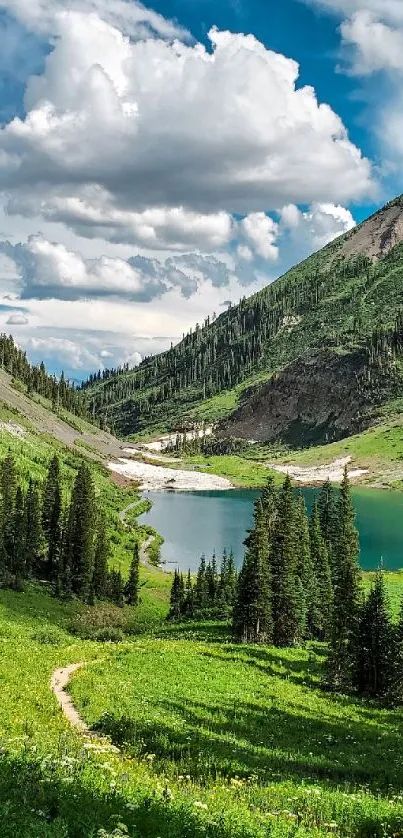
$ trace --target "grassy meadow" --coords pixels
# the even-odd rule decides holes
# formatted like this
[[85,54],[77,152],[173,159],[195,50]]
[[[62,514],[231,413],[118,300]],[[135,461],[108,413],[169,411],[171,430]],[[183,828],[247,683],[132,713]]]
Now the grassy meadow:
[[[75,602],[60,604],[37,585],[20,594],[0,590],[0,673],[2,689],[0,708],[0,817],[2,838],[164,838],[308,838],[333,835],[363,838],[397,838],[403,834],[403,775],[399,745],[403,721],[402,712],[377,708],[350,697],[329,695],[320,688],[325,650],[315,643],[306,649],[281,650],[233,645],[223,625],[171,626],[160,619],[167,611],[168,593],[165,575],[155,570],[153,600],[142,604],[138,612],[111,608],[108,621],[126,620],[131,632],[122,643],[96,643],[75,634],[79,621],[93,619],[102,606],[92,609]],[[49,688],[53,669],[82,660],[87,665],[73,677],[70,690],[84,718],[110,741],[88,739],[69,729]],[[144,621],[147,608],[154,614],[153,626]]]
[[[278,650],[266,647],[233,645],[226,623],[167,623],[171,577],[157,568],[141,566],[141,602],[137,609],[101,604],[91,607],[77,601],[58,602],[45,585],[28,585],[22,594],[0,589],[0,838],[260,838],[322,838],[333,835],[348,838],[403,838],[403,771],[400,754],[403,712],[387,710],[349,696],[333,696],[321,688],[326,648],[314,643],[304,649]],[[116,485],[102,465],[92,464],[97,493],[107,509],[113,550],[112,563],[126,575],[135,541],[148,538],[148,530],[137,526],[137,516],[144,506],[136,490]],[[24,439],[0,432],[0,457],[11,451],[24,478],[43,479],[48,462],[56,450],[61,457],[64,491],[68,492],[81,457],[37,431],[6,407],[0,406],[0,421],[14,421],[26,429]],[[68,726],[49,687],[53,670],[79,661],[86,665],[72,679],[70,692],[83,717],[97,732],[97,739],[81,735]],[[386,575],[392,610],[397,615],[403,590],[403,572]],[[364,574],[364,586],[370,585],[371,574]]]

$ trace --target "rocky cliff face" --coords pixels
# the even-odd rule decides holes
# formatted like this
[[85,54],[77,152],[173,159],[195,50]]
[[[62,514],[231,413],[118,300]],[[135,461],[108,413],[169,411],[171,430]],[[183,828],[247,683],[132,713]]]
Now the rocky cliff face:
[[385,256],[398,244],[403,241],[403,199],[399,198],[374,215],[351,232],[344,242],[339,254],[347,259],[359,254],[367,256],[375,261]]
[[264,442],[280,440],[290,444],[305,445],[320,444],[337,440],[366,429],[376,421],[376,408],[386,400],[396,395],[398,383],[393,376],[378,376],[369,382],[365,375],[364,354],[342,355],[324,351],[307,358],[298,359],[256,391],[250,390],[245,393],[244,401],[227,422],[220,427],[220,434]]

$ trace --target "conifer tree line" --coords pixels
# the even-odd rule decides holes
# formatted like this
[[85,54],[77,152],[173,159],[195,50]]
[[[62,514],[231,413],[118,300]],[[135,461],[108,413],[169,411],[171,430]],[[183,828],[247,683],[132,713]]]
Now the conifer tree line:
[[[339,598],[341,555],[341,525],[340,510],[342,492],[349,492],[348,479],[346,474],[338,499],[329,481],[325,483],[314,506],[309,521],[303,497],[295,493],[288,475],[280,489],[276,487],[273,480],[269,480],[261,496],[255,503],[254,524],[245,541],[246,551],[239,579],[233,618],[234,637],[242,642],[266,643],[278,646],[293,646],[309,639],[325,641],[331,638],[333,613]],[[355,537],[350,551],[353,561],[358,562],[358,541]]]
[[216,555],[207,563],[204,554],[201,558],[195,581],[193,580],[190,569],[186,577],[176,569],[171,589],[169,619],[173,620],[203,618],[228,619],[231,615],[235,600],[237,587],[237,574],[233,552],[228,553],[224,550],[219,569]]
[[61,407],[78,416],[86,416],[86,405],[79,390],[68,382],[62,372],[59,379],[47,373],[43,362],[38,367],[29,363],[25,352],[16,346],[12,337],[0,333],[0,368],[3,369],[16,379],[26,385],[28,394],[37,393],[52,402],[53,410]]
[[31,479],[26,487],[19,476],[14,458],[9,454],[0,464],[0,585],[21,590],[25,581],[36,580],[49,582],[56,596],[67,599],[74,596],[90,604],[106,598],[121,606],[126,603],[137,606],[139,599],[139,547],[135,543],[129,578],[125,585],[120,571],[109,569],[111,558],[111,547],[105,514],[96,502],[94,484],[90,469],[83,463],[78,469],[70,496],[65,502],[59,460],[55,455],[49,464],[44,485],[37,485]]
[[359,560],[359,538],[355,523],[355,511],[346,468],[343,481],[337,492],[328,480],[320,490],[309,519],[303,498],[294,491],[289,476],[278,489],[271,478],[255,504],[254,524],[245,541],[245,555],[241,571],[237,574],[233,555],[224,553],[219,572],[215,555],[208,564],[203,555],[195,580],[189,572],[186,578],[176,570],[171,591],[169,619],[213,618],[232,619],[234,639],[243,643],[259,643],[284,647],[315,640],[327,643],[328,653],[324,686],[342,692],[355,692],[364,697],[376,699],[393,706],[403,703],[403,600],[398,625],[392,622],[382,569],[378,570],[368,595],[364,595]]

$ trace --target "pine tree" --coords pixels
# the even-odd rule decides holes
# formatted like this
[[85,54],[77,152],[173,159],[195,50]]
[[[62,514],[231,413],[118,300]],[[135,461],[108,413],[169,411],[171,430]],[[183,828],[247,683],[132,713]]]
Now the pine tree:
[[56,455],[50,463],[43,493],[42,508],[42,523],[43,531],[48,543],[46,576],[53,581],[56,580],[59,570],[59,565],[61,558],[62,510],[62,499],[60,469],[60,462]]
[[127,603],[133,606],[137,606],[139,602],[140,574],[139,569],[140,562],[139,547],[137,542],[135,542],[134,547],[132,560],[130,568],[129,577],[125,587],[125,595]]
[[106,595],[107,591],[108,577],[108,568],[111,551],[107,528],[107,522],[104,515],[100,515],[98,523],[95,547],[94,560],[94,564],[92,580],[92,590],[93,596],[99,599],[103,599]]
[[209,599],[208,582],[206,578],[206,563],[205,556],[202,555],[199,566],[194,593],[195,603],[197,609],[203,611],[209,606]]
[[207,565],[206,570],[206,577],[207,590],[208,604],[210,608],[213,608],[215,604],[218,591],[218,581],[217,564],[216,555],[214,551],[211,562]]
[[14,509],[13,522],[13,534],[12,557],[11,570],[15,577],[16,585],[18,588],[26,576],[25,559],[25,542],[26,534],[25,530],[24,497],[21,487],[17,486]]
[[107,590],[108,588],[108,598],[119,607],[123,607],[124,603],[124,585],[121,572],[114,569],[112,569],[108,576]]
[[301,494],[297,500],[296,513],[297,564],[296,568],[297,580],[297,598],[300,602],[299,609],[301,614],[300,635],[303,638],[309,635],[308,618],[309,605],[314,597],[316,584],[311,555],[311,550],[308,517],[305,502]]
[[238,575],[233,551],[231,550],[228,557],[227,576],[227,581],[226,586],[227,594],[226,598],[229,606],[233,607],[235,600],[237,589],[237,583]]
[[170,600],[170,609],[168,619],[178,620],[183,616],[184,604],[184,582],[182,574],[176,569],[175,570],[174,577],[171,589]]
[[278,492],[272,476],[269,476],[266,485],[262,491],[261,500],[269,542],[270,542],[273,534],[276,522],[278,509]]
[[0,521],[2,533],[3,553],[8,568],[11,569],[11,565],[13,560],[14,546],[14,511],[17,487],[17,476],[14,458],[10,454],[1,462],[0,477]]
[[94,487],[90,470],[84,463],[77,473],[71,499],[67,536],[66,549],[67,561],[65,565],[71,568],[73,592],[86,601],[90,595],[94,564],[94,541],[95,507]]
[[313,572],[315,583],[310,593],[310,605],[308,619],[312,636],[319,640],[324,641],[327,637],[331,627],[332,616],[333,594],[332,578],[327,549],[322,532],[318,506],[315,502],[312,512],[310,526],[311,555],[313,567]]
[[337,543],[337,534],[338,530],[337,521],[337,510],[334,490],[331,483],[328,479],[322,487],[318,497],[318,509],[321,529],[328,555],[328,558],[332,574],[332,579],[334,579],[335,573],[334,563],[335,561],[335,551]]
[[28,577],[32,575],[41,575],[43,557],[46,545],[42,529],[40,500],[37,487],[30,481],[25,501],[24,540],[24,560],[25,572]]
[[304,623],[304,611],[297,571],[297,562],[298,540],[296,528],[296,504],[290,479],[287,475],[279,496],[277,517],[273,533],[271,556],[271,563],[273,598],[274,642],[277,646],[289,646],[298,643],[301,639]]
[[195,606],[194,599],[194,591],[191,573],[189,569],[186,581],[185,588],[184,606],[183,610],[186,617],[191,618],[194,616],[194,610]]
[[354,639],[356,634],[360,603],[360,572],[358,560],[359,554],[359,542],[358,535],[355,525],[355,514],[346,466],[340,493],[338,507],[338,529],[334,557],[335,576],[333,617],[331,630],[328,666],[328,677],[329,685],[336,689],[347,689],[351,687],[354,652]]
[[235,637],[244,642],[253,642],[260,643],[271,642],[273,630],[270,571],[268,557],[269,547],[265,516],[261,502],[259,498],[255,503],[254,526],[246,541],[246,552],[242,568],[239,576],[237,596],[234,609],[233,626]]
[[224,548],[218,587],[217,603],[224,617],[230,613],[235,603],[237,590],[237,574],[234,556],[232,549],[229,556]]
[[386,697],[393,688],[396,654],[394,641],[395,635],[389,614],[388,603],[385,588],[383,573],[379,570],[371,590],[361,610],[357,635],[355,641],[355,654],[353,680],[354,685],[360,694],[375,697]]

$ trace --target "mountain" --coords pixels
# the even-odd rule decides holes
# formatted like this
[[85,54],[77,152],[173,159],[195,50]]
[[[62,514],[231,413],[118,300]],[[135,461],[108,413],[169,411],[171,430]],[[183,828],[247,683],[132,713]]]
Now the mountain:
[[167,352],[144,360],[137,369],[108,370],[93,377],[84,385],[84,393],[90,412],[103,417],[122,435],[165,428],[172,429],[203,420],[218,422],[220,434],[267,440],[279,439],[299,444],[336,440],[365,428],[376,422],[379,409],[402,393],[403,297],[403,199],[402,195],[352,231],[337,239],[252,297],[244,299],[217,318],[208,318]]

